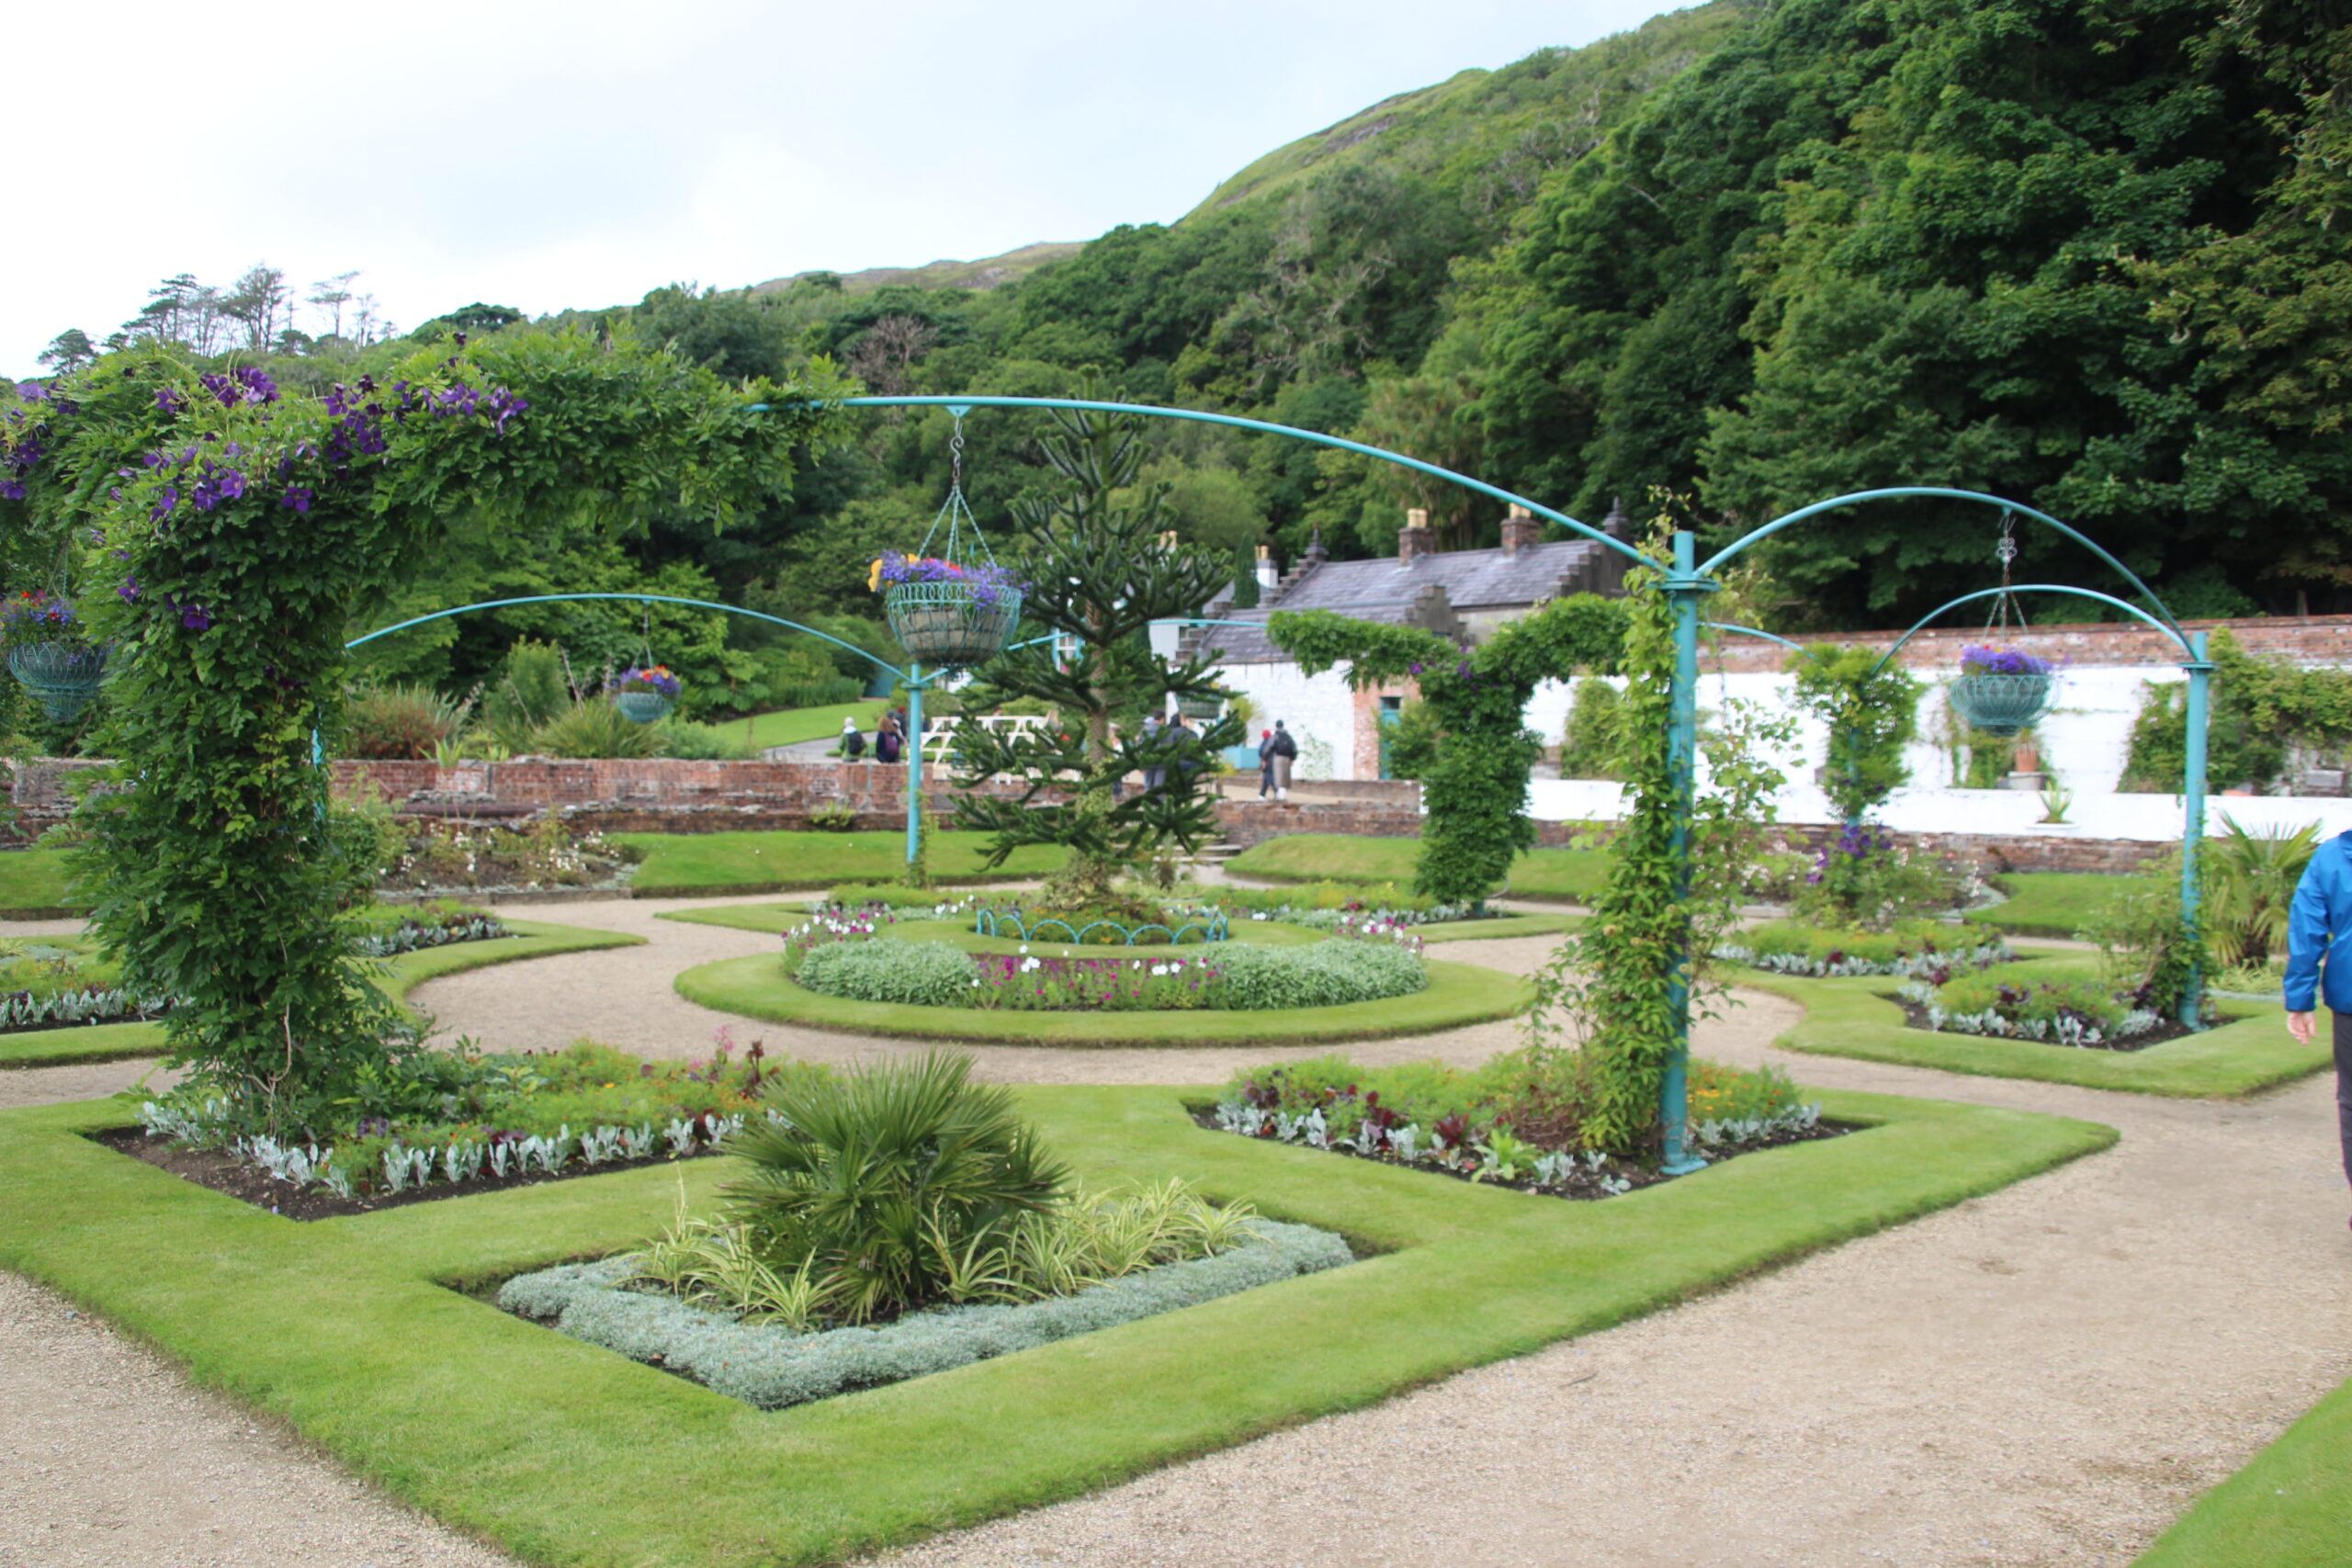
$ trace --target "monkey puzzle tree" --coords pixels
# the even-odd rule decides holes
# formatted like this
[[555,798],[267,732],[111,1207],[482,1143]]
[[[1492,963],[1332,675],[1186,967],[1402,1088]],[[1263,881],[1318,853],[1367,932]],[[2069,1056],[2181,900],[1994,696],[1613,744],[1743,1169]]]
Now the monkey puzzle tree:
[[[1139,418],[1055,411],[1056,433],[1040,443],[1049,465],[1065,482],[1058,493],[1015,506],[1027,619],[1052,637],[1016,647],[989,662],[962,697],[967,716],[1027,699],[1051,705],[1054,718],[1025,732],[989,729],[967,717],[956,731],[956,784],[967,789],[994,775],[1026,781],[1017,798],[966,794],[956,803],[961,821],[994,833],[988,863],[998,864],[1023,844],[1062,845],[1069,859],[1048,885],[1046,902],[1054,908],[1115,908],[1114,879],[1171,842],[1192,851],[1217,833],[1215,802],[1197,788],[1216,748],[1238,742],[1242,726],[1229,714],[1201,734],[1174,739],[1143,728],[1141,719],[1165,714],[1170,698],[1216,694],[1211,661],[1196,658],[1175,662],[1154,652],[1148,637],[1152,622],[1193,616],[1230,576],[1231,555],[1171,544],[1165,485],[1134,488],[1146,454]],[[1122,797],[1120,783],[1128,773],[1164,769],[1161,785]]]

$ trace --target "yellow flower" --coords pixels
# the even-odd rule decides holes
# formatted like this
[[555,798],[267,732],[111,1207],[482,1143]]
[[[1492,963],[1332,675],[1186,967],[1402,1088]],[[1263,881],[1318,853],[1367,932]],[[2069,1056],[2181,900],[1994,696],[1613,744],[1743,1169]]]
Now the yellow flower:
[[870,592],[879,592],[883,564],[881,558],[876,558],[871,564],[868,586]]

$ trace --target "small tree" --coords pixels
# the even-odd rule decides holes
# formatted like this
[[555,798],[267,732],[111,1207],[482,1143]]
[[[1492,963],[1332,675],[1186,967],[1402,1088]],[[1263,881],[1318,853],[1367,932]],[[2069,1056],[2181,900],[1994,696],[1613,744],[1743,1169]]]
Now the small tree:
[[1422,784],[1427,818],[1415,891],[1445,902],[1480,904],[1503,880],[1515,855],[1534,843],[1534,826],[1526,812],[1527,786],[1544,739],[1524,727],[1523,711],[1540,680],[1570,678],[1580,667],[1614,667],[1622,649],[1624,611],[1620,602],[1581,593],[1553,603],[1503,627],[1486,644],[1466,651],[1422,628],[1356,621],[1328,611],[1275,612],[1268,633],[1310,675],[1347,661],[1350,687],[1360,690],[1408,680],[1417,683],[1427,712],[1408,739],[1407,764]]
[[1820,643],[1790,655],[1797,704],[1828,725],[1828,742],[1823,785],[1845,823],[1858,823],[1909,778],[1903,750],[1915,735],[1921,684],[1897,663],[1867,648]]
[[[967,790],[993,775],[1027,781],[1015,800],[968,793],[957,802],[958,818],[993,833],[987,863],[998,864],[1023,844],[1058,845],[1069,857],[1049,884],[1046,902],[1057,909],[1117,908],[1113,882],[1172,842],[1192,852],[1218,831],[1215,802],[1197,789],[1215,749],[1238,742],[1242,726],[1231,714],[1187,741],[1144,731],[1141,719],[1166,713],[1170,696],[1214,694],[1213,664],[1198,658],[1174,662],[1153,652],[1148,637],[1152,622],[1193,616],[1225,584],[1232,562],[1228,554],[1169,544],[1165,485],[1135,487],[1144,457],[1140,417],[1056,411],[1057,434],[1041,443],[1046,460],[1065,483],[1059,493],[1016,506],[1027,617],[1052,639],[1013,649],[982,667],[978,682],[959,696],[966,714],[992,712],[1026,698],[1050,705],[1056,721],[1020,732],[991,730],[967,718],[956,730],[956,783]],[[1122,796],[1120,783],[1127,774],[1156,767],[1164,770],[1160,787]]]

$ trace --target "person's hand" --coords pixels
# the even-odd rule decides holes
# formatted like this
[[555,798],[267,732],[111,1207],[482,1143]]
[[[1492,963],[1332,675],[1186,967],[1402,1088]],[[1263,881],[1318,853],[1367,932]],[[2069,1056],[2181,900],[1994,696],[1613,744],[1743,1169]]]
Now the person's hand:
[[2307,1045],[2312,1042],[2316,1032],[2315,1011],[2311,1010],[2287,1012],[2286,1019],[2289,1031],[2298,1043]]

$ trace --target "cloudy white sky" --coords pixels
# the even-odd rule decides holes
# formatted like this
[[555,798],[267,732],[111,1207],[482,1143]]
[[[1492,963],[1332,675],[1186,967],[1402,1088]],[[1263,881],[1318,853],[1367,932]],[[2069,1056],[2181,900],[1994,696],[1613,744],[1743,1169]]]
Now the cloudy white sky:
[[1118,223],[1174,220],[1254,157],[1394,93],[1634,27],[1671,0],[998,0],[822,6],[757,0],[409,0],[388,7],[274,0],[215,0],[196,8],[141,0],[14,7],[0,79],[18,135],[11,219],[0,256],[0,370],[30,375],[41,347],[68,326],[101,337],[136,311],[154,281],[183,270],[223,286],[257,260],[303,284],[353,269],[401,327],[477,299],[542,311],[631,300],[670,280],[735,286],[790,273],[984,257],[1033,241],[1089,238]]

